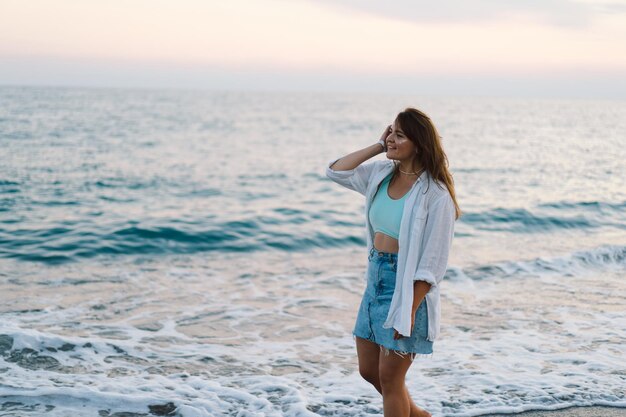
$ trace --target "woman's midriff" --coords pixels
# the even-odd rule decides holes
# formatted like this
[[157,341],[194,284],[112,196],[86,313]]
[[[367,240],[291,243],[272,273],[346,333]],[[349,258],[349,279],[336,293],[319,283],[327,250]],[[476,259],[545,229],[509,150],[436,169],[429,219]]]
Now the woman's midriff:
[[376,232],[374,238],[373,244],[375,249],[382,252],[393,253],[397,254],[399,250],[398,240],[392,237],[380,232]]

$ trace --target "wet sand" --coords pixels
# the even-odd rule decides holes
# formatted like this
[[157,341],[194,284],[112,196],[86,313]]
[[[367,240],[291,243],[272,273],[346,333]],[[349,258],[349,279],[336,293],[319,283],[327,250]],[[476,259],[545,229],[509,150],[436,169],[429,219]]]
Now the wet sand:
[[551,417],[626,417],[626,408],[607,407],[599,406],[592,406],[590,407],[571,407],[563,409],[550,411],[529,411],[520,413],[508,414],[494,414],[482,415],[481,417]]

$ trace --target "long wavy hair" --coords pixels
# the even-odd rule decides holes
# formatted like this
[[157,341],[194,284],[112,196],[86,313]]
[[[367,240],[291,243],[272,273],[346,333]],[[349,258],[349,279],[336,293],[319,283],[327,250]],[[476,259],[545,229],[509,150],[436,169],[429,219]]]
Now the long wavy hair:
[[[426,170],[434,180],[440,184],[444,184],[447,188],[451,196],[455,206],[455,218],[458,219],[462,213],[456,198],[453,178],[448,169],[449,163],[441,143],[441,137],[429,116],[422,112],[414,108],[407,108],[399,113],[396,119],[401,129],[407,137],[416,146],[416,154],[413,160],[413,171],[415,171],[416,165]],[[393,173],[393,177],[397,177],[399,171],[400,165],[399,161],[394,161],[395,166]]]

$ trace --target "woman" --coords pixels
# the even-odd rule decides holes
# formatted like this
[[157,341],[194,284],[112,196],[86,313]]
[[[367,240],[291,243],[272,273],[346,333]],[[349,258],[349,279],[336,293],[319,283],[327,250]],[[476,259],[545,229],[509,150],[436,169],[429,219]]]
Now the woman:
[[[454,221],[462,214],[456,201],[453,180],[448,170],[448,161],[435,126],[427,115],[415,108],[407,108],[396,117],[393,125],[389,125],[377,143],[334,160],[327,165],[326,174],[330,179],[366,197],[365,209],[368,251],[367,286],[359,308],[353,332],[356,342],[360,374],[383,395],[384,416],[428,417],[432,414],[414,405],[405,385],[405,376],[416,355],[432,355],[434,342],[440,331],[440,285],[446,270],[449,251],[454,231]],[[387,160],[363,163],[381,152],[386,152]]]

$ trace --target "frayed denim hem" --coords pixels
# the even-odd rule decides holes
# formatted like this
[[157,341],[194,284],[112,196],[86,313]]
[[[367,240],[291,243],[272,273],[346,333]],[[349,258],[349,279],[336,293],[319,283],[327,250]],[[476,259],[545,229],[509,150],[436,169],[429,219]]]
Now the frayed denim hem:
[[428,357],[432,358],[435,352],[428,354],[413,352],[399,351],[391,349],[388,348],[381,345],[379,345],[380,350],[384,352],[385,356],[389,356],[389,352],[392,351],[396,354],[404,359],[408,354],[412,363],[416,357],[418,357],[423,358]]
[[[434,352],[426,354],[426,353],[411,352],[394,350],[395,349],[390,349],[384,346],[377,343],[371,338],[364,337],[358,336],[359,337],[372,342],[378,344],[380,351],[384,353],[385,356],[389,356],[390,351],[392,351],[397,355],[404,359],[408,355],[412,363],[416,357],[421,358],[433,358]],[[352,337],[356,344],[356,335],[352,332]]]

